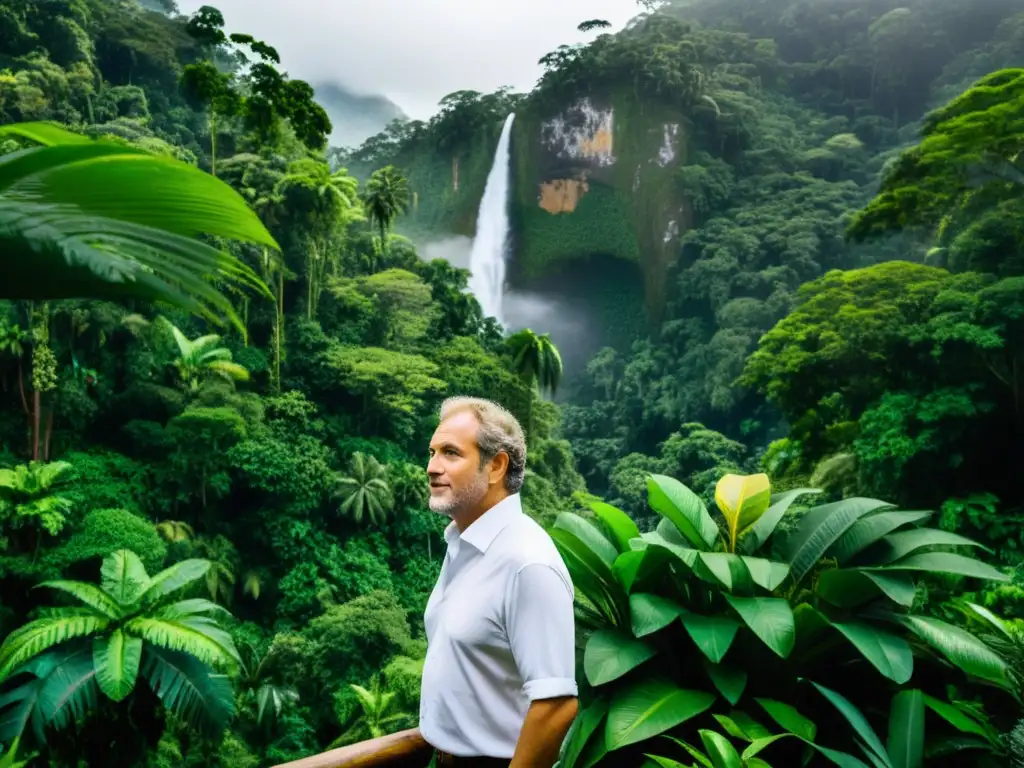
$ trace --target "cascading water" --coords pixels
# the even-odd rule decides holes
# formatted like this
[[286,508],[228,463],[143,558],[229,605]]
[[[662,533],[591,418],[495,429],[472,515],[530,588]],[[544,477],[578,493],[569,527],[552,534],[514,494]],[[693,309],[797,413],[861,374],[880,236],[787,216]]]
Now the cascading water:
[[513,112],[505,121],[478,211],[476,233],[471,251],[469,268],[471,272],[469,287],[481,305],[484,315],[492,317],[504,325],[503,300],[509,232],[508,199],[510,184],[510,143],[511,129],[515,116]]

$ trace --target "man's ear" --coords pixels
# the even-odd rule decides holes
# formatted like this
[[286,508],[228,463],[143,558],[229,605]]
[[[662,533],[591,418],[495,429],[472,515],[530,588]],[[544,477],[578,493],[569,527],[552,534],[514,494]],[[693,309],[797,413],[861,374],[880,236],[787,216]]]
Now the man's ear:
[[490,462],[489,477],[489,484],[493,485],[502,481],[509,468],[510,460],[508,454],[500,450]]

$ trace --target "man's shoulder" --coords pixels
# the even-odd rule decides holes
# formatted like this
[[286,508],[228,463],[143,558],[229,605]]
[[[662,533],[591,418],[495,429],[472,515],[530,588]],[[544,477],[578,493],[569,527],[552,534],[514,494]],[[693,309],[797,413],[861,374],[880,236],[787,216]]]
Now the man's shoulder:
[[553,541],[547,531],[538,523],[524,513],[517,516],[513,523],[506,530],[508,536],[504,550],[509,560],[519,568],[534,564],[548,565],[562,571],[565,567],[563,561]]

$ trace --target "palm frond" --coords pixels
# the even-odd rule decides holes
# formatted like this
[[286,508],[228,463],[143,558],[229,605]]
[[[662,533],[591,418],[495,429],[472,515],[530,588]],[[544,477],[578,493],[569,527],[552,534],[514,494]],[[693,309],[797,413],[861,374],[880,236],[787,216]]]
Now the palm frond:
[[211,565],[210,560],[192,558],[173,565],[154,575],[149,581],[144,591],[137,598],[140,603],[150,605],[205,576]]
[[220,616],[222,618],[230,618],[231,614],[227,609],[209,600],[201,598],[192,598],[161,606],[154,615],[155,618],[172,621],[191,616],[202,615]]
[[70,640],[101,632],[110,625],[110,620],[97,616],[69,615],[48,617],[30,622],[8,635],[0,649],[0,683],[7,679],[20,665],[47,649]]
[[90,710],[96,707],[99,696],[99,688],[96,682],[91,646],[87,641],[68,644],[39,655],[18,670],[19,676],[23,673],[31,676],[30,680],[0,696],[0,742],[7,743],[21,736],[30,725],[35,738],[40,744],[45,742],[45,727],[52,726],[61,729],[80,719]]
[[278,248],[277,244],[244,199],[223,182],[190,165],[132,147],[101,140],[86,139],[48,124],[0,126],[0,136],[15,133],[47,144],[0,157],[0,289],[5,297],[30,299],[135,297],[170,302],[219,323],[223,315],[237,326],[243,326],[228,298],[214,287],[210,278],[224,280],[229,285],[252,289],[269,298],[271,292],[256,274],[238,259],[195,239],[203,234]]
[[116,620],[122,616],[122,608],[113,597],[96,585],[83,582],[62,580],[41,582],[36,588],[49,588],[64,592],[70,595],[107,618]]
[[124,627],[125,631],[154,645],[171,650],[189,653],[205,664],[212,666],[224,666],[232,670],[241,663],[239,654],[229,633],[220,627],[216,620],[201,616],[190,616],[174,620],[140,617],[129,620]]
[[159,697],[169,711],[199,730],[213,737],[218,737],[235,714],[234,693],[229,679],[223,675],[214,674],[210,668],[189,654],[148,645],[143,652],[142,673],[155,694]]

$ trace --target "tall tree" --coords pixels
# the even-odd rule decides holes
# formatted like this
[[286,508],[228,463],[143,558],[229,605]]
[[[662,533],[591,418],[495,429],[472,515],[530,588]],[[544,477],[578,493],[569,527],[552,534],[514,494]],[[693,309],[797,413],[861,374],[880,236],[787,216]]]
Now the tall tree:
[[392,166],[387,166],[373,172],[366,184],[364,195],[364,209],[371,226],[376,225],[379,230],[381,251],[386,250],[386,235],[396,218],[407,210],[409,200],[408,181]]

